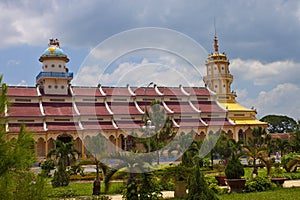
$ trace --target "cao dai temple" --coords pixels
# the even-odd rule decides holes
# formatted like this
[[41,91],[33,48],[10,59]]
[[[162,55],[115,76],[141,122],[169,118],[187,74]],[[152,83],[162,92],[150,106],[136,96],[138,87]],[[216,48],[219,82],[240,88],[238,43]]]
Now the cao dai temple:
[[209,134],[219,132],[237,140],[243,140],[249,136],[253,128],[267,125],[256,119],[256,110],[245,108],[236,102],[236,94],[230,90],[233,77],[229,70],[229,62],[225,54],[218,51],[218,39],[214,37],[214,52],[208,56],[206,63],[207,74],[203,79],[206,87],[162,87],[158,86],[144,87],[127,86],[123,87],[115,87],[103,86],[87,87],[73,86],[71,82],[74,74],[66,67],[69,59],[61,48],[58,40],[50,39],[48,47],[39,58],[42,70],[36,77],[36,86],[29,87],[15,86],[8,86],[7,93],[9,104],[4,114],[6,126],[6,131],[10,138],[17,137],[21,124],[25,124],[27,130],[32,131],[35,141],[36,156],[45,157],[49,151],[55,147],[55,140],[59,138],[63,141],[67,142],[71,140],[75,142],[75,147],[80,151],[83,159],[87,154],[84,144],[86,136],[101,134],[111,141],[116,147],[129,150],[132,143],[130,133],[140,130],[144,123],[145,109],[151,109],[150,104],[155,100],[159,101],[161,106],[172,121],[174,129],[186,132],[193,131],[195,139],[203,139]]

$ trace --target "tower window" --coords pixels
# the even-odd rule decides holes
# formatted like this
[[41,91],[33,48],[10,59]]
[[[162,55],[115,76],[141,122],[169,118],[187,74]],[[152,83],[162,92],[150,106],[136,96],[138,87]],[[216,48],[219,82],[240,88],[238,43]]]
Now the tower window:
[[57,87],[59,86],[55,85],[55,89],[59,88]]
[[59,68],[63,67],[61,66],[63,65],[59,65]]
[[45,65],[45,69],[46,68],[49,66]]
[[55,65],[54,64],[51,65],[54,69]]
[[51,89],[53,87],[50,85],[48,85],[48,88]]
[[64,85],[61,85],[61,89],[64,89]]
[[219,86],[215,85],[215,89],[216,88]]
[[224,70],[224,67],[222,67],[222,70]]
[[223,86],[225,89],[225,84]]

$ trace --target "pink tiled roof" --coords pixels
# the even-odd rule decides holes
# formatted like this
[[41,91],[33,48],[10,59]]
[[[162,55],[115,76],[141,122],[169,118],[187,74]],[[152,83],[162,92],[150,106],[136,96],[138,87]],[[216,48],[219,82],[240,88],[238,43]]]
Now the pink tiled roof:
[[142,113],[138,111],[138,110],[134,104],[135,103],[129,102],[109,102],[108,104],[111,110],[114,114],[127,115],[138,115],[142,114]]
[[77,123],[71,122],[46,122],[48,131],[71,131],[80,130],[80,129]]
[[213,125],[220,126],[230,126],[232,125],[228,120],[227,118],[202,118],[202,120],[210,126],[215,126]]
[[54,102],[48,103],[49,102],[45,103],[44,101],[43,106],[44,110],[46,115],[49,116],[73,116],[77,114],[73,108],[72,103],[58,103]]
[[76,103],[76,105],[80,113],[80,115],[98,115],[96,116],[103,115],[111,115],[106,108],[104,103]]
[[186,113],[184,114],[191,113],[196,114],[197,112],[190,106],[188,102],[165,102],[168,107],[173,111],[175,112],[173,113],[179,113],[183,114]]
[[180,88],[176,87],[178,88],[170,87],[158,87],[159,91],[165,95],[166,96],[186,96],[181,92]]
[[10,106],[9,105],[8,111],[8,115],[11,117],[38,117],[42,116],[39,105],[38,103],[15,103]]
[[131,94],[129,92],[127,87],[104,87],[102,88],[104,92],[105,92],[107,96],[131,96]]
[[[44,131],[43,124],[41,123],[26,123],[25,128],[25,130],[35,133],[36,132],[42,132]],[[20,128],[21,124],[11,123],[9,123],[9,132],[17,133],[20,132]]]
[[204,87],[183,87],[184,90],[191,95],[204,96],[209,96],[211,95],[208,89]]
[[215,101],[192,101],[193,105],[204,113],[215,112],[225,112],[223,113],[227,112],[219,106]]
[[99,88],[93,87],[72,87],[73,92],[75,96],[83,96],[98,97],[102,96],[102,95],[99,90]]
[[117,120],[119,121],[115,121],[119,129],[138,129],[142,127],[143,125],[142,121],[138,120],[131,121],[129,120]]
[[113,125],[111,121],[100,121],[96,122],[82,122],[83,128],[89,130],[116,130],[116,129]]
[[201,122],[199,118],[193,118],[189,119],[175,119],[175,122],[181,127],[205,127],[205,125]]
[[23,87],[17,86],[15,87],[9,86],[7,90],[7,96],[20,97],[38,97],[37,89],[34,87]]
[[144,96],[145,93],[145,96],[158,96],[158,95],[153,87],[142,87],[136,88],[138,87],[132,87],[131,90],[138,96]]

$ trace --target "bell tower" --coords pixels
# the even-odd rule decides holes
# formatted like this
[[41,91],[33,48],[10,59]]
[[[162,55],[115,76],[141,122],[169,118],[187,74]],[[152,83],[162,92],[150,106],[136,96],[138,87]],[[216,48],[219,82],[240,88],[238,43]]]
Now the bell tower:
[[207,59],[206,64],[207,75],[203,77],[203,80],[206,86],[217,94],[217,99],[219,102],[223,102],[234,101],[236,97],[235,93],[231,92],[231,86],[233,79],[233,77],[229,70],[229,65],[230,63],[225,53],[219,53],[218,39],[215,35],[214,40],[214,53],[210,54]]
[[73,78],[73,73],[70,73],[66,65],[70,60],[60,47],[60,43],[58,39],[50,39],[49,43],[47,48],[39,59],[40,62],[42,62],[42,71],[36,77],[36,83],[40,88],[44,94],[59,95],[67,95],[69,87],[70,82]]

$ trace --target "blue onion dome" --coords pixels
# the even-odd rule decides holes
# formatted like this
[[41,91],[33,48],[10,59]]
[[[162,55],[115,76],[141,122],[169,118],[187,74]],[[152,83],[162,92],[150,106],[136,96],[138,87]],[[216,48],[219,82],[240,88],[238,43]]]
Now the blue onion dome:
[[63,51],[60,47],[60,43],[58,39],[50,39],[50,41],[48,45],[48,47],[44,52],[40,58],[39,61],[42,62],[46,59],[55,58],[62,59],[66,61],[67,63],[69,60],[66,54],[65,55]]

